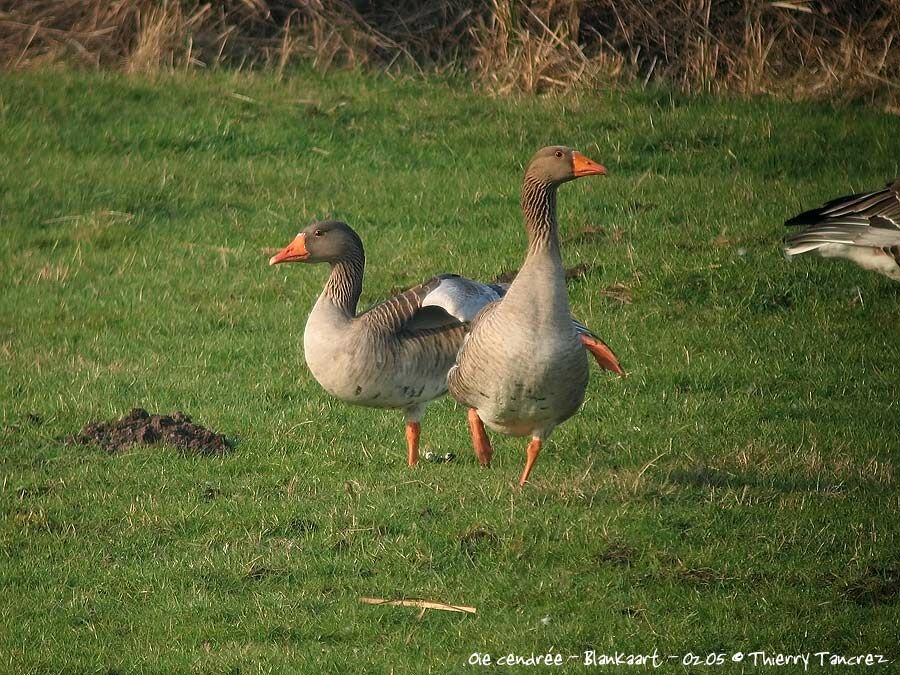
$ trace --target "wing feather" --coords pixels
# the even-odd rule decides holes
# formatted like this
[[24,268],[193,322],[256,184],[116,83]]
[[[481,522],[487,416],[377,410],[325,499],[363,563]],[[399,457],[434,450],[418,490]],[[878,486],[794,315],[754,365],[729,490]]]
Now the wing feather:
[[484,284],[462,277],[457,276],[445,278],[425,296],[422,303],[423,307],[439,307],[462,323],[471,322],[484,306],[499,299],[505,294],[505,289],[501,290],[493,285]]
[[416,332],[456,327],[470,322],[485,305],[498,299],[502,296],[495,286],[480,283],[455,275],[447,274],[436,276],[421,284],[411,288],[373,307],[362,315],[366,321],[384,330],[395,332],[403,331]]
[[[383,329],[395,332],[405,331],[414,333],[452,328],[473,323],[487,315],[506,294],[510,284],[484,284],[461,276],[445,274],[437,276],[419,285],[409,289],[373,307],[362,315],[366,320]],[[572,321],[578,335],[593,339],[606,346],[604,342],[583,323],[573,317]]]
[[888,249],[900,245],[900,178],[881,190],[845,196],[827,202],[824,206],[801,213],[784,223],[789,226],[806,226],[785,238],[784,252],[790,256],[820,249],[825,252],[827,245],[835,244],[851,247],[866,247]]
[[802,225],[816,226],[829,223],[863,224],[870,223],[877,227],[872,221],[878,219],[892,223],[896,227],[900,227],[900,178],[881,190],[844,196],[830,201],[821,207],[806,211],[786,221],[785,225],[791,226]]

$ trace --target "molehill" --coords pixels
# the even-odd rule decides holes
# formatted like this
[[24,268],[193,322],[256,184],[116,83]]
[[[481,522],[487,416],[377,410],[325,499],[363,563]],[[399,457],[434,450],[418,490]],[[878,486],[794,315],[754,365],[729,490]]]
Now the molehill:
[[234,445],[224,436],[192,422],[191,417],[182,412],[177,411],[169,415],[151,414],[141,408],[135,408],[120,419],[112,422],[97,421],[87,424],[79,433],[68,438],[66,442],[90,445],[97,445],[111,454],[138,445],[147,445],[162,443],[179,448],[186,454],[219,455],[228,452]]

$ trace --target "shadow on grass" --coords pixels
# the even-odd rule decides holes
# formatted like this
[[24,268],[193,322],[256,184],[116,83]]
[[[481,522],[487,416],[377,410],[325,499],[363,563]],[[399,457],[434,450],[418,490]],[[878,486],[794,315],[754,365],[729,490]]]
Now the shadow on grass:
[[761,476],[757,474],[742,472],[732,472],[701,465],[695,465],[684,468],[674,469],[668,476],[669,481],[676,484],[691,487],[715,487],[735,489],[753,488],[768,489],[786,493],[809,492],[827,494],[841,494],[859,488],[873,489],[882,487],[875,482],[853,479],[828,482],[816,477],[796,476],[787,477],[781,476]]
[[871,566],[864,569],[858,576],[847,582],[841,590],[843,596],[861,606],[869,606],[895,604],[900,600],[900,566]]

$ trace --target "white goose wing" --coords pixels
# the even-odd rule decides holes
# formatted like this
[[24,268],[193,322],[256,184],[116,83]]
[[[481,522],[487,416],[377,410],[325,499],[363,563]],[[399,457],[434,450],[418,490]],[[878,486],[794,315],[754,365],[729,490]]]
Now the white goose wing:
[[452,275],[445,275],[440,278],[440,283],[427,293],[422,302],[423,307],[438,307],[462,323],[471,322],[475,317],[487,304],[499,300],[506,292],[506,285],[496,284],[484,284],[464,277]]
[[483,284],[460,276],[447,274],[437,276],[374,307],[365,314],[370,321],[394,331],[415,332],[447,329],[467,324],[487,305],[499,299],[506,290],[500,285]]

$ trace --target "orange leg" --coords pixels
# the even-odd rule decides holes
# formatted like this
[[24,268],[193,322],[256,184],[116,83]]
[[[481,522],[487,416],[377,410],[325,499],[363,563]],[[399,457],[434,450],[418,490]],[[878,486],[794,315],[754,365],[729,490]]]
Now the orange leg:
[[533,438],[526,450],[526,463],[522,474],[519,483],[520,486],[524,486],[528,479],[530,473],[536,461],[540,451],[542,442],[540,438]]
[[474,408],[470,408],[468,412],[468,422],[474,449],[479,461],[481,465],[486,467],[490,466],[492,455],[492,449],[482,421]]
[[600,367],[611,371],[621,376],[626,375],[616,356],[608,346],[600,340],[586,335],[578,335],[583,345],[593,356]]
[[408,449],[408,465],[412,467],[416,466],[419,460],[420,422],[406,422],[406,437]]

